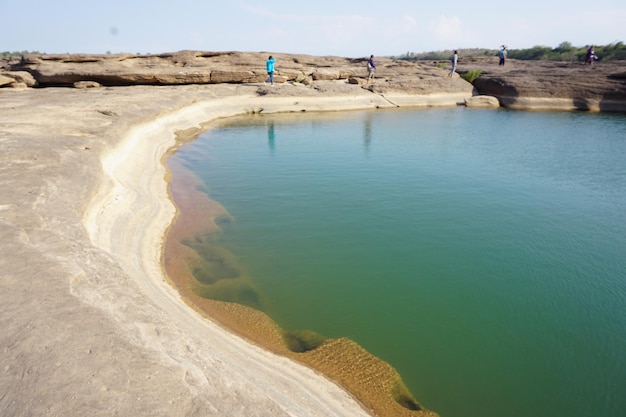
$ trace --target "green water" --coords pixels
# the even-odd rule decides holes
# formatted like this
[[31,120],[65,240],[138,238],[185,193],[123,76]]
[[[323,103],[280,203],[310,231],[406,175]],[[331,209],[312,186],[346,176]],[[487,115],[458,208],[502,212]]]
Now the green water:
[[227,120],[172,156],[203,179],[210,197],[222,203],[232,216],[214,242],[235,254],[239,268],[251,276],[261,296],[257,301],[286,330],[312,329],[328,337],[348,336],[395,367],[419,402],[446,417],[582,417],[626,416],[626,117],[620,115],[520,112],[460,109],[353,112],[341,114],[254,116]]

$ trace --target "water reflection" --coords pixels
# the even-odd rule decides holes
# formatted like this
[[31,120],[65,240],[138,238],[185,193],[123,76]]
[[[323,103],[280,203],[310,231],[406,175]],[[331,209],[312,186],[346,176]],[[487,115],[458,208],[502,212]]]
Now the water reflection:
[[275,152],[275,127],[273,122],[268,123],[268,144],[270,151],[270,152],[273,156]]
[[364,150],[366,154],[370,154],[369,153],[372,137],[372,115],[371,113],[367,113],[366,117],[365,115],[364,125],[363,140]]

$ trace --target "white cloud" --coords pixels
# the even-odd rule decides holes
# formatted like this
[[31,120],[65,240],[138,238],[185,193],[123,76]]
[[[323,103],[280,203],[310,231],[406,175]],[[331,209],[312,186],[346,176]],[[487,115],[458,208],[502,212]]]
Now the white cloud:
[[409,33],[413,32],[418,28],[417,24],[417,20],[411,16],[406,15],[402,17],[400,25],[403,31]]
[[247,3],[242,3],[241,8],[248,13],[272,20],[276,23],[309,24],[328,26],[354,26],[364,24],[372,19],[357,14],[353,15],[320,15],[308,14],[286,13],[279,13],[271,11],[266,8],[251,5]]
[[459,18],[455,16],[450,18],[442,15],[436,22],[433,22],[429,25],[432,31],[434,31],[436,35],[439,39],[444,40],[451,41],[456,40],[460,37],[461,31],[462,22]]
[[[270,39],[270,48],[272,42],[276,45],[280,44],[280,49],[299,49],[300,52],[326,54],[345,54],[346,50],[353,50],[355,44],[360,43],[372,34],[376,35],[376,19],[357,14],[347,15],[324,15],[275,12],[263,7],[241,2],[240,6],[242,10],[251,15],[258,17],[265,22],[261,30],[262,37]],[[309,46],[305,49],[303,45]]]

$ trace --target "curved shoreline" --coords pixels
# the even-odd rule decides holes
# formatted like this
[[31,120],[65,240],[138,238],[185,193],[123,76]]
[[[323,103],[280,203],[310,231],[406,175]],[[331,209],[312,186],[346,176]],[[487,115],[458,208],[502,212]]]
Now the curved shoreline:
[[565,98],[527,97],[516,97],[502,96],[498,98],[502,107],[513,110],[548,111],[582,111],[612,113],[626,113],[626,102],[617,100],[601,100],[587,99]]
[[[175,137],[180,138],[196,132],[202,125],[218,118],[248,113],[294,111],[291,98],[256,100],[252,97],[245,97],[245,105],[239,100],[228,99],[200,102],[134,128],[129,132],[117,148],[104,158],[102,163],[105,174],[112,180],[113,184],[105,184],[91,203],[85,217],[85,227],[94,245],[114,255],[129,277],[134,277],[142,292],[164,310],[170,312],[184,308],[178,295],[163,277],[164,272],[160,268],[163,249],[163,238],[177,213],[167,191],[168,184],[164,181],[166,174],[163,158],[178,142]],[[345,97],[325,97],[320,99],[301,100],[296,104],[299,111],[351,110],[375,107],[391,107],[383,100],[371,98],[347,101]],[[263,350],[253,355],[242,341],[229,340],[229,344],[237,344],[236,349],[247,359],[244,365],[248,373],[258,363],[275,366],[281,380],[285,373],[294,372],[276,365],[272,354]],[[289,379],[298,381],[297,385],[305,387],[305,393],[293,392],[290,397],[302,398],[309,395],[320,399],[337,388],[328,385],[324,377],[309,383],[293,376]],[[327,398],[323,401],[326,415],[348,412],[353,416],[361,415],[363,409],[359,403],[350,403],[349,399],[344,398],[338,403]],[[433,98],[416,96],[414,101],[420,105],[456,105],[459,99],[456,95],[438,95]],[[349,349],[355,357],[371,362],[368,354],[351,342],[335,349]],[[213,340],[224,337],[219,326],[207,325],[201,330]],[[190,333],[199,331],[198,323],[184,323],[181,317],[176,316],[179,330],[188,325]],[[430,416],[435,414],[426,411],[414,412],[408,409],[396,410],[395,416],[400,414]],[[268,372],[263,376],[269,380],[264,382],[274,386],[275,372]],[[140,259],[132,259],[126,254],[141,253]],[[142,144],[148,137],[153,138],[147,148]],[[316,360],[296,360],[312,365]],[[200,305],[197,300],[191,298],[192,305]],[[325,374],[333,373],[327,368]],[[155,339],[147,344],[156,344]],[[284,350],[282,356],[289,357]],[[251,314],[245,311],[237,314]]]
[[[92,202],[85,216],[85,226],[94,245],[113,254],[129,277],[134,277],[141,290],[164,310],[169,312],[186,308],[163,277],[163,271],[155,267],[160,266],[163,249],[163,237],[175,216],[174,207],[168,194],[163,156],[177,144],[176,136],[185,136],[200,129],[202,125],[218,118],[257,112],[277,112],[294,111],[294,105],[299,111],[350,110],[377,107],[391,107],[385,101],[374,96],[349,100],[344,97],[330,97],[308,99],[300,99],[294,104],[292,98],[280,98],[260,99],[246,96],[243,100],[229,98],[196,103],[132,129],[119,146],[103,159],[103,167],[106,174],[114,183],[104,185]],[[246,359],[244,366],[248,373],[261,362],[265,368],[270,364],[277,369],[273,372],[265,371],[265,384],[274,385],[277,371],[279,380],[284,378],[284,374],[295,371],[278,366],[272,354],[256,350],[252,353],[243,341],[234,342],[228,334],[229,344],[237,344],[236,348]],[[321,378],[308,381],[308,371],[303,371],[303,376],[289,379],[298,381],[297,386],[305,387],[304,392],[292,392],[289,397],[299,398],[298,403],[307,395],[321,400],[331,391],[333,399],[340,395],[333,386]],[[349,396],[338,401],[324,398],[324,415],[341,415],[346,412],[355,416],[363,412],[362,406],[351,402]],[[198,322],[190,323],[177,315],[176,325],[180,331],[187,326],[189,333],[202,331],[205,335],[210,334],[213,344],[215,339],[226,337],[219,326],[205,324],[200,330]],[[433,98],[427,97],[414,97],[414,103],[421,105],[456,105],[459,99],[458,95],[438,95]],[[435,415],[427,411],[413,412],[407,409],[400,412],[409,415]],[[133,253],[142,253],[140,260],[125,256]],[[148,137],[154,138],[147,147],[141,144]],[[362,357],[366,354],[357,347],[356,353]],[[155,340],[147,342],[153,346]],[[297,369],[299,365],[289,364]],[[172,352],[167,355],[176,357]]]
[[[2,414],[65,415],[157,415],[180,416],[246,415],[271,416],[304,415],[367,415],[367,411],[343,390],[314,371],[245,342],[193,311],[164,277],[162,266],[163,237],[176,213],[168,194],[163,157],[178,139],[190,139],[202,131],[210,120],[239,114],[457,105],[471,94],[471,86],[457,78],[447,79],[445,69],[388,63],[379,84],[368,90],[343,80],[325,81],[325,66],[309,88],[298,82],[280,83],[271,88],[260,84],[224,84],[108,87],[82,90],[67,88],[0,88],[0,183],[6,192],[0,194],[0,302],[4,306],[0,324],[3,340],[0,408]],[[507,108],[533,110],[624,111],[623,94],[611,73],[622,74],[615,66],[599,66],[591,73],[580,66],[557,69],[544,63],[509,65],[504,70],[488,60],[465,65],[491,71],[490,79],[504,79],[491,90]],[[200,65],[203,77],[216,68],[219,74],[237,76],[239,68],[231,64],[261,62],[256,54],[227,54],[214,65],[207,56],[182,53],[184,60]],[[306,56],[283,56],[292,67],[285,75],[317,70]],[[180,68],[166,59],[165,68],[144,68],[150,74],[171,74],[179,84]],[[359,74],[359,67],[342,59],[333,62]],[[107,67],[98,65],[84,74],[108,73]],[[221,336],[212,341],[203,336],[215,331]],[[561,98],[575,94],[583,99]],[[596,91],[600,80],[605,90]]]
[[[251,342],[281,356],[288,357],[329,377],[339,383],[379,417],[436,417],[434,413],[423,408],[404,384],[401,377],[393,367],[370,353],[349,338],[324,339],[322,343],[311,349],[302,351],[287,344],[284,331],[264,312],[236,303],[218,301],[199,295],[211,288],[198,281],[192,270],[207,262],[213,265],[229,266],[234,255],[227,250],[211,243],[211,235],[220,231],[215,219],[230,215],[223,207],[200,190],[201,182],[194,174],[179,166],[179,161],[167,163],[173,173],[171,180],[171,191],[178,215],[169,230],[165,244],[165,265],[168,277],[187,302],[201,313]],[[244,276],[228,282],[224,288],[233,290],[254,288],[254,283],[250,277]],[[315,332],[304,332],[289,335],[302,343]]]
[[[162,239],[175,214],[174,207],[169,198],[162,157],[176,144],[174,132],[196,126],[219,117],[225,117],[251,111],[247,106],[226,101],[198,103],[136,128],[126,136],[122,143],[103,160],[104,171],[114,183],[105,187],[93,201],[85,217],[85,226],[94,245],[111,253],[115,256],[127,275],[135,280],[141,290],[145,294],[166,313],[176,331],[185,334],[187,348],[172,341],[164,358],[184,365],[186,373],[194,375],[197,381],[192,384],[207,389],[212,378],[202,369],[207,360],[214,361],[220,358],[224,366],[244,370],[238,377],[244,380],[264,380],[239,395],[259,397],[254,403],[271,400],[275,407],[284,410],[297,409],[306,414],[322,413],[326,415],[369,415],[361,406],[334,384],[308,369],[249,344],[198,315],[182,302],[178,293],[164,280],[161,268]],[[164,343],[156,338],[145,334],[142,341],[149,350]],[[206,351],[201,357],[190,360],[188,356],[191,344],[194,351]],[[126,255],[140,252],[139,260]],[[146,137],[156,139],[147,144]],[[202,389],[195,392],[202,397]],[[277,396],[278,386],[282,392]],[[191,336],[200,333],[199,337]]]
[[[112,416],[116,415],[220,416],[229,415],[287,416],[364,416],[372,414],[343,389],[312,369],[247,342],[194,311],[164,277],[162,266],[163,237],[176,213],[169,195],[164,156],[180,139],[191,138],[205,128],[208,121],[243,113],[342,110],[397,107],[386,99],[361,88],[330,94],[294,86],[278,86],[269,96],[258,96],[258,85],[195,85],[171,87],[130,87],[87,90],[56,88],[0,91],[1,163],[0,182],[6,191],[0,197],[2,249],[0,259],[3,346],[0,411],[17,416],[27,410],[33,414]],[[441,96],[415,96],[415,105],[457,105],[458,93],[443,100]]]
[[[382,96],[358,87],[333,92],[333,81],[320,91],[293,85],[278,85],[266,95],[259,95],[259,85],[218,85],[162,87],[141,86],[87,90],[56,88],[0,91],[0,142],[3,147],[0,182],[6,191],[0,197],[2,250],[0,255],[3,349],[0,409],[15,416],[26,410],[38,415],[49,413],[68,416],[151,415],[188,416],[256,415],[263,416],[372,415],[353,396],[327,378],[285,356],[278,356],[241,339],[195,311],[166,279],[162,267],[163,238],[176,212],[169,194],[164,158],[169,149],[203,131],[211,120],[246,113],[326,111],[405,107],[455,106],[465,98],[463,93],[414,95],[398,93]],[[313,359],[332,371],[333,363],[326,363],[322,353]]]
[[[280,396],[280,408],[302,407],[304,403],[313,402],[314,406],[308,411],[314,414],[322,412],[326,415],[367,415],[362,406],[334,384],[306,368],[285,359],[283,363],[270,353],[247,343],[185,309],[189,308],[164,278],[160,268],[163,236],[175,215],[174,209],[167,192],[166,174],[162,159],[169,149],[176,145],[175,132],[202,129],[202,124],[215,119],[244,113],[297,111],[348,110],[378,107],[392,107],[379,96],[367,95],[359,98],[329,97],[304,99],[300,96],[295,104],[292,97],[263,98],[241,97],[199,102],[175,111],[132,129],[117,147],[103,159],[103,168],[112,183],[106,183],[91,203],[83,220],[93,245],[112,254],[128,276],[134,280],[142,292],[170,316],[176,311],[174,325],[178,331],[186,334],[203,333],[203,339],[210,335],[211,342],[205,346],[203,341],[193,340],[196,349],[215,350],[216,339],[223,339],[228,346],[236,346],[237,358],[229,358],[229,362],[235,361],[235,366],[246,368],[246,376],[265,380],[260,388],[289,383],[283,390],[289,393],[289,401]],[[181,363],[187,361],[187,354],[181,347],[178,351],[168,350],[166,359]],[[141,341],[148,349],[163,343],[157,338],[144,334]],[[447,101],[445,96],[436,96],[437,105],[456,105],[459,97],[451,95]],[[199,369],[201,363],[192,363],[186,368],[188,373],[199,373],[198,380],[208,380]],[[433,102],[427,97],[420,97],[416,100],[420,105]],[[127,255],[141,253],[139,259]],[[273,393],[266,393],[274,402]],[[153,139],[146,145],[148,136]]]

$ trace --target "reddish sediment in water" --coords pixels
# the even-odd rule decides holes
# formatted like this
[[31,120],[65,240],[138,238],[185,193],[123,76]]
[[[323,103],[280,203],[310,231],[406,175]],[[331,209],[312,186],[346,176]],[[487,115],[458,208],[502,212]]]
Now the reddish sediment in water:
[[[319,340],[312,348],[294,349],[294,344],[289,342],[290,337],[303,338],[306,346],[306,334],[286,335],[272,319],[263,312],[241,304],[205,298],[199,295],[209,284],[199,282],[194,275],[193,269],[203,262],[201,255],[186,242],[221,231],[215,220],[229,215],[218,202],[212,200],[199,189],[201,181],[189,172],[170,159],[169,164],[170,173],[170,194],[177,207],[177,215],[168,232],[164,247],[164,265],[167,277],[182,295],[186,302],[201,314],[250,341],[273,352],[290,358],[314,369],[334,380],[355,396],[364,406],[380,417],[433,417],[438,414],[423,409],[406,387],[397,371],[389,364],[369,353],[355,342],[346,338]],[[217,263],[228,262],[230,254],[217,250],[213,255],[220,258]],[[317,336],[312,332],[312,340]]]

